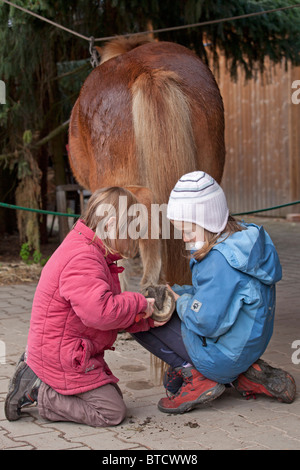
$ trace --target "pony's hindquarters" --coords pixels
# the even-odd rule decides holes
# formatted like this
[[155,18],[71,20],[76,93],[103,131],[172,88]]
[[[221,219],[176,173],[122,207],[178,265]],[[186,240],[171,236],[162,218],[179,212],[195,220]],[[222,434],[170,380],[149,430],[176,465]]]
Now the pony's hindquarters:
[[[167,204],[170,192],[179,178],[184,174],[196,170],[203,170],[210,174],[219,182],[223,173],[225,151],[224,140],[224,110],[218,87],[210,71],[192,52],[180,45],[166,42],[148,42],[140,44],[137,40],[124,44],[122,38],[105,58],[104,63],[92,71],[84,83],[71,116],[69,143],[70,147],[70,161],[73,172],[79,183],[93,191],[100,187],[137,185],[148,189],[154,195],[150,203]],[[160,268],[161,257],[166,280],[171,283],[189,283],[189,270],[183,243],[171,236],[160,242],[156,239],[141,241],[141,250],[144,266],[144,282],[157,279]]]

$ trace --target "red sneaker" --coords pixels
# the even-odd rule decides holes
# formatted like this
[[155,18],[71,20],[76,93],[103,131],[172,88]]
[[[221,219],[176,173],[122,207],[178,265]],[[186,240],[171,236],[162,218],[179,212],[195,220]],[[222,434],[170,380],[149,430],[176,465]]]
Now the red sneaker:
[[294,401],[296,393],[296,387],[294,378],[282,369],[273,368],[264,361],[260,359],[255,363],[244,373],[239,375],[237,379],[233,383],[234,387],[242,394],[245,396],[249,396],[257,394],[262,394],[271,397],[276,398],[280,401],[287,403],[291,403]]
[[224,392],[225,388],[224,384],[219,384],[206,378],[192,366],[191,367],[176,369],[177,373],[181,375],[183,380],[183,383],[178,392],[173,396],[160,399],[158,406],[159,410],[166,413],[184,413],[191,410],[200,404],[208,402],[213,400],[220,396]]

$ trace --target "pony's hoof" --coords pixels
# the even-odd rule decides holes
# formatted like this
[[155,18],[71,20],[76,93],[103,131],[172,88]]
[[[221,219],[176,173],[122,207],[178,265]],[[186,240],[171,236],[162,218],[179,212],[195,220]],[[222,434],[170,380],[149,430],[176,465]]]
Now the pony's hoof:
[[146,297],[154,298],[155,300],[154,307],[154,311],[151,317],[154,320],[160,322],[164,322],[168,321],[171,317],[175,309],[175,300],[173,295],[165,285],[151,285],[144,290],[143,293]]

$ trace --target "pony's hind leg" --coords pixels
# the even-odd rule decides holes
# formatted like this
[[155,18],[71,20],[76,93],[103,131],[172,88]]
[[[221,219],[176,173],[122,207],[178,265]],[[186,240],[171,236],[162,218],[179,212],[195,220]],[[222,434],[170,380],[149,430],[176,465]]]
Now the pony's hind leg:
[[144,214],[146,214],[145,223],[146,225],[143,230],[143,235],[139,241],[139,246],[143,267],[143,274],[141,284],[142,288],[152,285],[156,285],[163,282],[162,275],[162,259],[160,233],[159,227],[158,226],[155,234],[152,233],[152,205],[154,201],[153,193],[149,188],[140,186],[129,186],[126,188],[136,196],[138,203],[142,205],[144,210]]
[[141,257],[143,266],[143,276],[141,281],[141,285],[142,289],[144,289],[151,285],[156,285],[164,283],[162,272],[161,247],[161,240],[141,239],[139,244]]
[[[172,315],[175,307],[175,303],[172,295],[167,288],[164,273],[162,259],[166,258],[162,255],[162,251],[165,240],[161,240],[161,223],[155,210],[152,213],[153,205],[153,194],[148,188],[142,187],[132,187],[125,188],[134,193],[139,203],[144,207],[139,209],[144,212],[145,216],[144,222],[145,226],[142,231],[143,235],[139,241],[140,254],[143,268],[143,272],[140,289],[143,294],[147,297],[151,297],[155,298],[154,311],[157,321],[160,317],[162,321]],[[153,225],[155,226],[153,231]]]

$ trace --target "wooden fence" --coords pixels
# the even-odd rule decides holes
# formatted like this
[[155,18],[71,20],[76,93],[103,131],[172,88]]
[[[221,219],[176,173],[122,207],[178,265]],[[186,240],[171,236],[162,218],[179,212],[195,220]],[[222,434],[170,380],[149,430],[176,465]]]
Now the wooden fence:
[[[295,68],[289,65],[287,71],[284,64],[269,66],[262,77],[259,73],[257,78],[246,82],[241,71],[236,82],[232,81],[222,58],[219,75],[216,77],[223,97],[225,110],[226,139],[227,157],[222,185],[227,195],[228,202],[231,212],[241,212],[283,204],[300,199],[300,104],[292,104],[292,94],[296,91],[292,87],[292,83],[296,80],[300,80],[300,67]],[[300,204],[291,207],[263,213],[267,216],[284,216],[290,213],[300,213]]]

